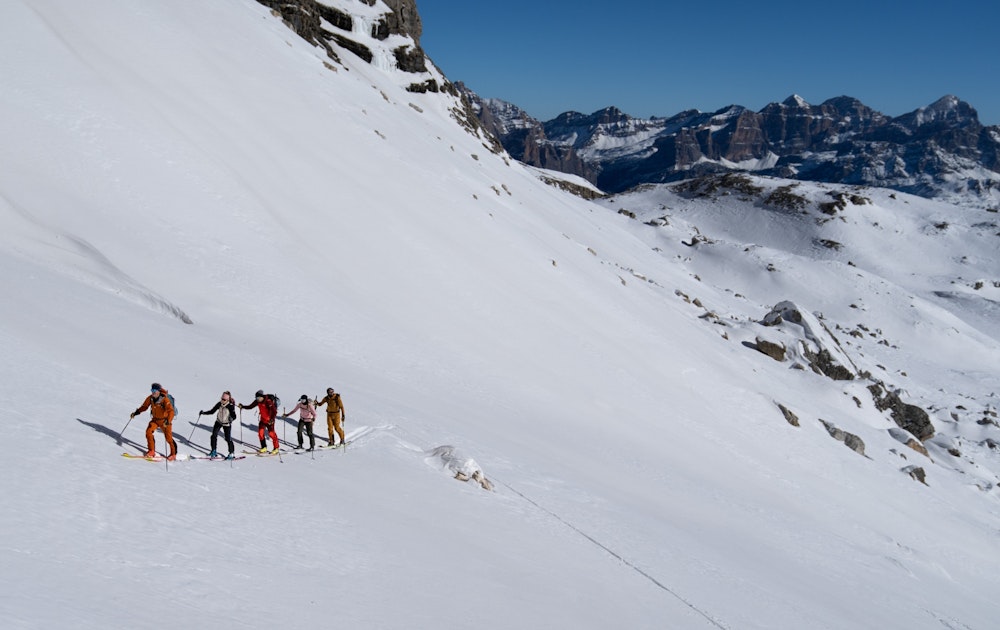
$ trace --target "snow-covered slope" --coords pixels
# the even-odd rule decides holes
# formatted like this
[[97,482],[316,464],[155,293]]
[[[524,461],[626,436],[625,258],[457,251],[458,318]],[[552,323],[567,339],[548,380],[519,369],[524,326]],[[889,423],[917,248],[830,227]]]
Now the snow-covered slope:
[[[0,7],[0,218],[0,349],[0,400],[11,440],[0,467],[2,553],[0,611],[4,627],[286,627],[479,628],[841,628],[990,627],[996,615],[997,497],[995,466],[963,472],[903,450],[859,382],[839,382],[774,361],[744,345],[769,308],[783,299],[824,314],[827,326],[854,324],[828,305],[856,296],[870,309],[887,308],[883,332],[906,355],[885,368],[910,370],[911,402],[924,403],[938,386],[980,412],[998,367],[995,332],[916,291],[927,270],[916,270],[913,305],[888,299],[873,268],[859,284],[847,280],[843,265],[767,248],[784,274],[749,267],[766,250],[734,244],[697,258],[671,232],[641,224],[546,185],[455,122],[452,96],[406,92],[398,70],[366,64],[344,50],[338,67],[253,1],[142,3],[13,0]],[[344,396],[351,445],[345,450],[220,462],[147,463],[119,457],[143,449],[146,416],[127,421],[155,379],[171,389],[180,411],[174,428],[182,454],[207,451],[207,420],[198,416],[227,388],[243,403],[260,387],[289,401],[335,386]],[[436,447],[447,445],[475,460],[495,488],[455,481]],[[820,417],[865,440],[867,459],[831,441]],[[253,448],[257,420],[245,410],[235,435]],[[744,319],[717,325],[685,297]],[[925,486],[899,470],[916,461],[928,472]],[[798,429],[785,422],[776,402],[800,416]],[[279,436],[294,444],[294,424],[278,423]],[[884,347],[871,341],[862,350],[876,358]]]

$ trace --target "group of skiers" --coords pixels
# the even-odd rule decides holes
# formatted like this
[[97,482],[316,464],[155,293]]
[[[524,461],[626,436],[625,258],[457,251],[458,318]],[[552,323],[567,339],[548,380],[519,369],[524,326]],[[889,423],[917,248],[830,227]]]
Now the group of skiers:
[[[278,453],[280,445],[275,429],[279,399],[273,394],[265,394],[263,390],[258,390],[252,403],[246,405],[236,403],[229,391],[224,391],[216,404],[208,411],[199,411],[199,415],[216,415],[210,441],[210,457],[220,457],[217,448],[218,435],[221,429],[228,447],[228,459],[235,458],[235,446],[230,429],[237,416],[236,409],[257,409],[259,413],[258,436],[260,443],[260,453],[268,453],[266,437],[270,437],[273,445],[272,452]],[[338,445],[334,436],[339,437],[341,446],[345,441],[343,426],[346,414],[340,394],[330,387],[322,400],[311,400],[305,395],[300,396],[295,407],[290,412],[279,414],[285,418],[299,412],[297,431],[298,448],[304,448],[303,433],[309,436],[309,451],[315,450],[315,437],[312,425],[317,416],[317,408],[326,404],[328,436],[328,446],[333,447]],[[168,461],[175,461],[178,450],[172,432],[172,422],[176,413],[173,397],[158,383],[152,383],[150,394],[130,416],[131,418],[150,409],[151,419],[146,430],[147,450],[145,457],[156,456],[154,434],[157,429],[163,432],[169,450]]]

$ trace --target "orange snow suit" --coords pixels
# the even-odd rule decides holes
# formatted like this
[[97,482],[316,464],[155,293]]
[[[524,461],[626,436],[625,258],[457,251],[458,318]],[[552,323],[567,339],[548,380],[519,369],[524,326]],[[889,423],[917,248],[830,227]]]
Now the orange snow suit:
[[160,395],[155,399],[151,393],[136,411],[136,415],[150,409],[152,418],[147,427],[145,435],[147,440],[147,452],[155,452],[154,432],[159,428],[163,432],[167,443],[170,448],[170,456],[176,456],[177,447],[172,435],[172,422],[175,412],[165,389],[160,391]]
[[345,440],[345,435],[342,426],[342,421],[346,413],[339,393],[335,393],[331,395],[329,393],[325,398],[321,400],[316,404],[317,408],[323,404],[327,404],[327,417],[329,441],[330,445],[334,445],[334,431],[339,437],[342,444]]

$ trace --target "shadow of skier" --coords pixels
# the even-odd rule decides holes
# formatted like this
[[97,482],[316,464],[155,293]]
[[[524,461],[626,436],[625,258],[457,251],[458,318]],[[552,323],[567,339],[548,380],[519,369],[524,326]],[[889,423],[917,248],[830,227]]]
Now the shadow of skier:
[[146,449],[145,444],[141,444],[135,441],[123,437],[121,433],[103,425],[77,418],[77,421],[84,425],[89,427],[94,430],[109,437],[114,438],[118,446],[131,446],[141,453],[144,453]]

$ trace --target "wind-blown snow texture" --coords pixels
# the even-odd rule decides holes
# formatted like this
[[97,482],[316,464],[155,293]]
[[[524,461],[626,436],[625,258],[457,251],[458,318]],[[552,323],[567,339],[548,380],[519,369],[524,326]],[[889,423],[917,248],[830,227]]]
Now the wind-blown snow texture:
[[[451,96],[405,92],[414,77],[363,63],[345,50],[337,67],[253,1],[141,3],[10,0],[0,7],[0,269],[0,399],[9,438],[0,465],[0,619],[4,628],[220,627],[479,628],[992,628],[998,615],[998,511],[996,425],[975,423],[996,409],[998,294],[997,217],[876,190],[820,227],[813,216],[762,209],[734,194],[693,201],[668,188],[594,205],[541,183],[533,172],[495,154],[453,120]],[[126,422],[155,379],[177,397],[176,433],[182,454],[207,452],[209,420],[198,416],[226,388],[245,404],[259,387],[290,401],[337,387],[347,408],[348,449],[232,462],[146,463],[119,456],[143,450],[145,416]],[[774,361],[748,346],[774,330],[755,323],[785,299],[824,323],[853,361],[931,412],[937,431],[926,457],[901,445],[860,381],[836,381]],[[427,453],[451,444],[482,467],[496,491],[457,481]],[[864,439],[867,458],[831,440],[820,418]],[[245,410],[235,436],[254,447],[256,418]],[[911,464],[925,468],[927,486],[900,471]],[[622,207],[662,225],[655,227],[612,212]],[[799,415],[798,429],[784,421],[778,403]],[[279,436],[293,443],[294,424],[278,423]],[[826,190],[802,185],[821,202]]]

